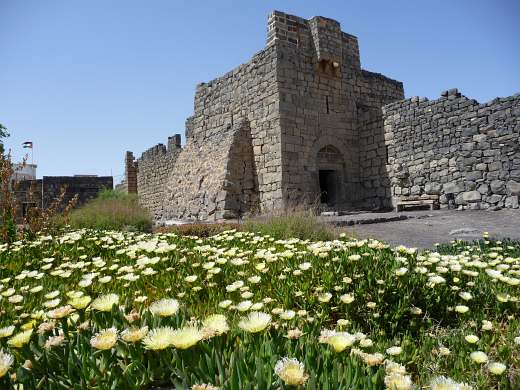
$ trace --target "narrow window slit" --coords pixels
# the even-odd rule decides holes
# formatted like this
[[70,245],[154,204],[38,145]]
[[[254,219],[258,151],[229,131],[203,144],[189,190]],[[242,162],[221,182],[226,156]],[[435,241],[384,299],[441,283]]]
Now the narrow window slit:
[[326,97],[326,113],[328,114],[330,113],[329,108],[329,98],[327,94]]

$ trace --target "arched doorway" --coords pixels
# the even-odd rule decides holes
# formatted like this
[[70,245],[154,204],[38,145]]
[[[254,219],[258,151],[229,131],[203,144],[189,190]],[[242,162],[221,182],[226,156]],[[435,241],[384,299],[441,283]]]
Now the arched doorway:
[[317,161],[318,179],[320,198],[320,203],[325,204],[330,207],[336,206],[342,202],[343,198],[343,188],[342,184],[344,180],[344,163],[343,158],[339,150],[335,147],[331,145],[327,145],[319,150],[317,154]]

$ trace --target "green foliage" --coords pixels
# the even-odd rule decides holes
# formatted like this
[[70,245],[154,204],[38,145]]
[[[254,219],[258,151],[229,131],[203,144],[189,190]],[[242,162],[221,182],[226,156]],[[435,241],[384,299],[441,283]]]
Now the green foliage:
[[77,209],[73,210],[70,214],[69,219],[69,224],[75,228],[85,228],[115,230],[134,230],[147,232],[151,230],[152,225],[152,221],[149,213],[138,204],[138,199],[136,194],[128,194],[121,191],[113,190],[102,190],[98,196]]
[[287,239],[293,237],[301,239],[307,239],[315,241],[321,241],[332,240],[338,236],[337,231],[329,225],[320,221],[313,211],[296,211],[292,212],[285,212],[275,213],[246,220],[242,227],[244,231],[257,232],[263,234],[267,234],[279,239]]
[[157,232],[172,232],[180,235],[204,237],[208,237],[228,230],[235,229],[242,231],[255,232],[281,239],[297,238],[318,241],[332,240],[338,237],[338,231],[330,225],[319,221],[318,217],[311,211],[303,211],[299,211],[274,213],[248,219],[243,223],[191,223],[159,228]]
[[0,123],[0,139],[5,138],[9,136],[9,134],[6,127]]
[[8,215],[6,219],[5,225],[5,229],[7,237],[6,243],[7,242],[12,242],[16,240],[17,238],[17,229],[15,220],[13,216],[12,215]]
[[119,199],[123,200],[130,199],[137,199],[137,194],[127,193],[123,191],[115,189],[109,189],[103,188],[98,194],[97,198],[103,200]]
[[[0,291],[2,314],[0,318],[0,349],[14,356],[15,362],[6,375],[0,378],[0,388],[59,389],[191,389],[196,384],[209,383],[224,389],[291,389],[274,370],[282,357],[294,358],[302,363],[308,379],[302,388],[320,390],[353,389],[383,389],[392,366],[369,360],[365,355],[381,354],[409,376],[417,388],[429,389],[432,378],[444,376],[469,384],[475,389],[520,389],[520,375],[518,371],[520,334],[519,302],[520,284],[520,242],[483,240],[473,244],[458,242],[440,247],[438,252],[421,252],[405,247],[392,248],[375,240],[357,240],[344,237],[328,242],[303,241],[293,238],[283,240],[248,232],[231,230],[206,238],[182,236],[170,232],[151,235],[129,232],[108,232],[82,229],[59,236],[38,237],[35,241],[0,245]],[[186,349],[169,346],[157,351],[146,349],[142,342],[125,341],[122,332],[128,328],[148,326],[151,330],[163,327],[203,326],[203,319],[215,313],[224,315],[230,328],[219,335],[209,332]],[[49,318],[77,296],[97,298],[106,293],[118,294],[118,302],[103,311],[91,304],[55,321],[48,331]],[[238,325],[248,312],[237,307],[246,300],[263,305],[256,310],[273,314],[271,325],[256,333],[248,333]],[[97,349],[90,342],[99,331],[113,327],[119,331],[119,338],[106,350]],[[162,298],[178,298],[181,307],[175,314],[162,316],[152,313],[151,304]],[[353,344],[338,352],[322,339],[329,329],[354,338]],[[475,363],[469,355],[476,350],[485,352],[491,361],[504,363],[507,370],[501,375],[492,374],[489,365]],[[12,346],[17,334],[31,327],[35,330],[24,345]],[[63,344],[46,346],[50,337],[64,335]],[[478,343],[470,343],[464,338],[469,335],[478,335]],[[394,356],[387,349],[398,345],[402,350]],[[302,331],[298,338],[290,338],[289,332],[295,329]],[[5,336],[6,326],[15,326],[14,334]],[[464,314],[453,309],[459,305],[468,306]],[[32,361],[30,370],[21,366],[28,360]],[[232,300],[231,306],[222,305],[223,300]],[[491,324],[491,328],[484,329],[485,320]],[[240,280],[240,287],[229,288]],[[454,385],[445,388],[470,388]],[[16,381],[9,376],[16,371]]]
[[3,139],[9,137],[9,132],[8,134],[7,128],[0,123],[0,153],[3,153],[4,151]]

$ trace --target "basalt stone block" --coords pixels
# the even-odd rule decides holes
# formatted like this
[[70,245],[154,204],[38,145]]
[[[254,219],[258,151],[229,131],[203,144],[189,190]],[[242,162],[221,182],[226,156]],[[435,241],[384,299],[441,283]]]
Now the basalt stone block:
[[469,157],[465,158],[461,161],[464,165],[464,166],[468,167],[472,167],[474,164],[478,162],[478,160],[477,158],[472,156],[473,157]]
[[492,180],[497,180],[501,177],[500,175],[500,171],[492,171],[494,172],[489,172],[486,174],[486,178],[488,182]]
[[458,205],[466,205],[467,203],[468,202],[463,199],[463,193],[459,193],[455,198],[455,204]]
[[507,194],[509,195],[520,196],[520,182],[517,182],[513,180],[511,180],[507,182]]
[[448,182],[450,183],[445,183],[443,186],[443,192],[446,193],[458,193],[464,191],[465,187],[463,182]]
[[472,136],[478,134],[478,128],[476,127],[469,127],[471,128],[466,128],[462,129],[461,136],[463,137],[467,137]]
[[471,172],[467,172],[465,175],[466,180],[471,181],[475,181],[482,178],[482,172],[480,171],[473,171]]
[[413,183],[416,185],[423,185],[426,181],[426,180],[423,176],[419,176],[419,177],[414,178]]
[[441,193],[442,187],[440,183],[432,182],[434,183],[426,183],[425,186],[425,193],[431,195],[437,195]]
[[481,197],[481,193],[477,191],[468,191],[463,193],[462,194],[462,200],[463,198],[464,202],[471,203],[480,201],[482,196]]
[[476,190],[477,186],[477,183],[474,181],[466,181],[465,184],[465,191],[472,191]]
[[500,180],[492,180],[490,184],[491,192],[497,194],[504,194],[505,192],[505,182]]
[[475,143],[473,142],[462,143],[462,150],[465,151],[470,151],[474,150],[475,146]]
[[510,176],[513,180],[517,180],[520,181],[520,169],[510,170]]
[[489,193],[489,185],[487,184],[482,184],[477,187],[477,191],[484,195]]
[[502,163],[500,162],[493,162],[489,164],[488,163],[488,167],[489,171],[501,170],[502,168]]
[[518,209],[519,207],[519,196],[510,196],[505,199],[505,207],[508,208]]
[[502,196],[497,194],[493,194],[485,199],[487,203],[496,204],[502,200]]
[[480,144],[486,140],[487,136],[484,134],[477,134],[473,135],[473,141],[478,142]]

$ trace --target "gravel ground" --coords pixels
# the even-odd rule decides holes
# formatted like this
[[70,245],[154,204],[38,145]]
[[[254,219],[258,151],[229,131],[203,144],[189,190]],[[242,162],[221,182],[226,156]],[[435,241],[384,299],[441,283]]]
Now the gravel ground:
[[[490,237],[500,239],[508,238],[520,241],[520,210],[503,209],[496,211],[468,211],[448,210],[408,212],[404,215],[410,217],[406,220],[355,225],[340,228],[341,230],[361,238],[376,238],[394,245],[402,244],[410,247],[425,248],[432,248],[435,243],[443,243],[458,239],[472,241],[480,238],[484,232],[489,232]],[[339,221],[349,219],[348,215],[343,217],[334,217]],[[371,213],[364,213],[367,219],[372,218]],[[363,215],[357,215],[356,219],[363,219]],[[390,217],[396,213],[384,213]],[[332,222],[332,218],[327,219]]]

